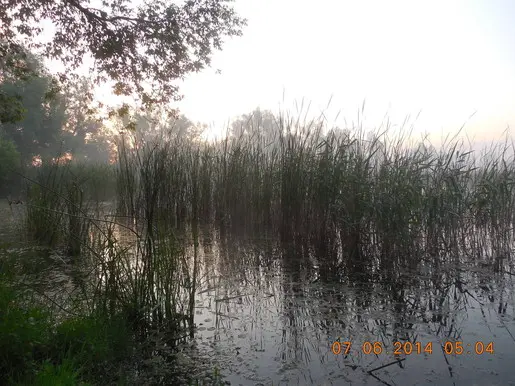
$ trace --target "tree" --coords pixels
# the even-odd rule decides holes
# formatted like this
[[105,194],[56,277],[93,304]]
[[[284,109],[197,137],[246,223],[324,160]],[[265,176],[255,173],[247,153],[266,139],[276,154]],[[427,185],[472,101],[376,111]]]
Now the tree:
[[194,123],[184,115],[181,115],[177,117],[171,117],[166,119],[162,127],[167,132],[170,137],[182,138],[191,141],[193,141],[200,138],[202,131],[205,127],[198,123],[196,124]]
[[[40,58],[29,52],[26,47],[3,41],[0,41],[0,84],[17,84],[18,88],[22,88],[22,84],[43,73],[44,69]],[[5,86],[0,89],[0,123],[14,123],[22,120],[26,111],[20,94],[12,94],[6,93]],[[57,84],[55,79],[49,78],[52,81],[47,90],[46,98],[51,97],[58,92]]]
[[[189,119],[183,115],[168,116],[163,109],[155,109],[141,113],[136,113],[133,119],[134,123],[134,127],[133,131],[137,138],[144,142],[156,140],[174,140],[179,139],[189,141],[195,141],[200,139],[202,132],[206,129],[206,125],[199,123],[195,124]],[[123,116],[116,120],[119,129],[126,128],[130,117]]]
[[240,116],[231,123],[231,135],[237,138],[241,136],[254,136],[264,140],[267,142],[272,142],[278,140],[278,132],[280,125],[278,118],[269,110],[263,110],[257,108],[249,114],[245,114]]
[[13,123],[18,121],[22,119],[26,111],[19,95],[10,95],[6,94],[4,90],[0,88],[0,123]]
[[[15,109],[8,107],[4,107],[4,111],[0,126],[6,138],[12,141],[21,155],[23,162],[30,163],[34,155],[50,156],[57,151],[56,147],[65,119],[65,108],[64,99],[61,94],[55,94],[53,88],[55,83],[52,77],[46,74],[39,58],[30,54],[25,54],[23,58],[28,67],[37,74],[27,78],[18,78],[6,75],[0,83],[0,94],[4,100],[15,101],[20,105]],[[20,114],[15,114],[17,109]]]
[[101,122],[92,118],[90,113],[88,115],[89,105],[88,100],[91,96],[93,91],[93,85],[89,79],[82,77],[78,81],[71,84],[64,91],[64,96],[66,108],[66,121],[61,134],[61,140],[62,152],[72,154],[73,159],[83,161],[93,161],[108,162],[110,158],[110,143],[105,132],[104,127]]
[[[232,0],[187,0],[180,6],[164,0],[148,0],[138,6],[133,6],[130,0],[101,0],[98,7],[91,6],[89,0],[0,0],[0,43],[4,54],[18,53],[23,42],[31,49],[42,53],[45,57],[60,59],[67,67],[67,73],[58,75],[61,81],[68,81],[71,73],[81,65],[86,54],[93,58],[96,82],[114,81],[114,94],[133,96],[141,107],[148,108],[155,104],[164,104],[180,98],[176,81],[183,78],[185,74],[198,71],[209,65],[213,50],[221,49],[224,37],[239,36],[246,21],[238,16],[228,4]],[[55,27],[55,33],[49,42],[34,43],[34,38],[42,32],[41,19],[49,19]],[[13,67],[13,63],[3,62],[3,66]]]

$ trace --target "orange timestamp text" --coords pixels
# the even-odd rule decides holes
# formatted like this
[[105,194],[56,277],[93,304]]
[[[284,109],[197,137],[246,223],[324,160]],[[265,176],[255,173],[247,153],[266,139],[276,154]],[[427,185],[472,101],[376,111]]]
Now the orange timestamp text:
[[[398,342],[400,341],[393,342],[393,348],[387,349],[382,342],[375,342],[365,341],[361,346],[361,352],[366,355],[374,354],[375,355],[386,354],[401,355],[424,354],[433,354],[433,343],[409,342]],[[467,355],[474,354],[478,355],[487,354],[494,354],[494,346],[493,342],[484,342],[478,341],[466,344],[461,341],[447,341],[439,344],[446,355]],[[348,355],[353,344],[349,341],[343,341],[337,340],[332,343],[331,348],[332,353],[336,355]]]

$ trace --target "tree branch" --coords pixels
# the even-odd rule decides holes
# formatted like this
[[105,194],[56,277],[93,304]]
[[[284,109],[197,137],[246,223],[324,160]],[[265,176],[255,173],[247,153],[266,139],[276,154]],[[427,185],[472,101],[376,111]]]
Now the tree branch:
[[158,24],[164,20],[162,19],[155,21],[144,19],[118,15],[116,16],[107,17],[107,13],[99,9],[95,8],[86,8],[81,5],[75,0],[63,0],[68,4],[77,9],[83,13],[89,18],[93,18],[98,20],[102,22],[108,22],[113,23],[120,20],[136,23],[154,24]]

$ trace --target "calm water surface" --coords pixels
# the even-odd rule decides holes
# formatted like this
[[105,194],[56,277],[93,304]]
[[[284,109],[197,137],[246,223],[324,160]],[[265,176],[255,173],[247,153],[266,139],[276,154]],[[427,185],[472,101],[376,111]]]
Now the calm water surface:
[[[248,237],[222,236],[216,231],[205,231],[197,251],[201,264],[201,282],[196,301],[196,337],[183,347],[180,357],[186,361],[216,365],[227,382],[236,385],[515,385],[515,266],[507,261],[501,273],[494,273],[491,266],[456,259],[451,263],[437,264],[421,261],[411,267],[376,268],[363,275],[360,270],[338,265],[338,259],[315,253],[304,246],[282,245],[272,237]],[[74,291],[72,281],[63,273],[53,274],[49,271],[41,276],[61,293]],[[0,240],[12,240],[14,225],[11,214],[4,207],[0,215]],[[338,340],[351,342],[350,352],[336,355],[332,352],[333,343]],[[445,345],[454,352],[456,340],[462,343],[463,354],[445,353]],[[410,342],[414,352],[394,354],[395,342],[409,350]],[[59,264],[60,258],[48,253],[48,260]],[[368,352],[375,342],[376,354]],[[476,354],[476,347],[486,351]]]
[[[435,267],[421,263],[417,270],[363,275],[332,269],[333,264],[291,247],[280,247],[271,240],[223,240],[215,238],[203,248],[204,282],[197,300],[196,322],[198,327],[195,343],[198,351],[214,360],[231,383],[238,385],[340,385],[346,384],[435,385],[515,385],[515,307],[513,266],[508,266],[509,273],[493,273],[489,266],[461,263]],[[348,354],[335,355],[330,347],[338,339],[352,343]],[[455,341],[463,342],[462,355],[444,353],[446,341],[448,350],[456,350]],[[394,356],[395,342],[409,350]],[[376,354],[368,352],[376,341]],[[481,352],[482,348],[493,348],[493,353]],[[403,359],[383,369],[378,367]],[[421,345],[418,354],[416,342]],[[410,341],[414,348],[409,352]]]

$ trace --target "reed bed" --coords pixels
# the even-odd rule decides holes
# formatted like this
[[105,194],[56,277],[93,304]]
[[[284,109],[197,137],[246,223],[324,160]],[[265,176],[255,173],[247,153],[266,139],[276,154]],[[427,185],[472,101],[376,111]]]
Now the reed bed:
[[[68,255],[77,256],[81,254],[81,245],[86,239],[88,235],[89,223],[85,218],[91,216],[94,209],[98,211],[100,202],[114,198],[114,188],[109,193],[109,177],[114,171],[106,165],[90,165],[65,163],[58,161],[33,170],[33,175],[23,176],[27,184],[26,210],[27,208],[26,224],[30,236],[41,244],[54,247],[65,243]],[[92,202],[98,203],[95,208],[91,207]]]
[[[199,142],[163,130],[151,138],[132,133],[121,135],[118,145],[118,163],[109,175],[116,184],[116,213],[111,214],[93,210],[102,195],[96,194],[95,186],[102,186],[102,179],[56,166],[46,171],[42,169],[29,194],[28,225],[36,238],[50,244],[64,241],[70,254],[78,256],[91,267],[85,303],[93,310],[112,316],[122,313],[143,338],[151,328],[165,329],[176,338],[186,331],[193,333],[194,302],[199,280],[198,243],[201,224],[216,225],[226,238],[229,231],[278,234],[283,242],[300,243],[304,249],[315,250],[316,257],[334,270],[370,274],[379,271],[399,272],[428,260],[436,263],[457,262],[465,256],[498,269],[512,257],[515,215],[515,178],[514,145],[506,140],[502,146],[479,156],[466,147],[463,141],[451,137],[438,150],[425,139],[415,143],[405,132],[394,136],[387,130],[370,135],[359,127],[349,131],[327,130],[323,121],[302,121],[286,116],[277,116],[274,127],[262,128],[258,122],[216,143]],[[175,236],[188,229],[194,252],[190,257]],[[120,240],[122,230],[132,236],[129,243]]]
[[[282,258],[294,265],[303,252],[314,254],[326,271],[320,275],[328,280],[345,271],[367,275],[382,272],[402,291],[398,273],[425,264],[459,263],[465,257],[501,271],[506,261],[512,262],[515,218],[515,145],[507,139],[483,154],[477,154],[454,136],[437,149],[424,139],[417,142],[407,133],[393,134],[389,129],[369,135],[360,127],[347,131],[328,129],[323,120],[306,121],[279,114],[273,127],[263,127],[254,120],[244,129],[217,142],[200,142],[164,130],[152,138],[128,132],[118,139],[118,163],[113,167],[84,168],[57,164],[39,169],[36,176],[28,178],[27,228],[35,239],[49,246],[64,245],[68,254],[75,257],[87,279],[78,283],[84,297],[77,300],[90,316],[115,320],[120,317],[143,342],[150,336],[166,336],[166,347],[194,333],[195,298],[202,270],[199,259],[199,233],[202,225],[216,225],[225,241],[233,232],[270,233],[278,236],[290,252]],[[185,245],[177,239],[178,232],[186,232],[194,253],[187,255]],[[115,212],[105,212],[100,203],[115,195]]]
[[[322,249],[336,248],[342,265],[358,265],[363,269],[395,268],[399,264],[415,264],[422,257],[444,260],[466,256],[494,261],[511,257],[513,250],[515,207],[514,183],[515,179],[514,146],[509,140],[481,156],[473,152],[461,139],[448,138],[438,150],[426,139],[415,142],[408,132],[392,137],[391,129],[366,135],[360,127],[349,131],[327,130],[323,121],[304,122],[284,116],[278,116],[272,129],[254,124],[215,143],[188,141],[172,135],[165,135],[151,145],[142,138],[127,137],[119,144],[119,209],[125,215],[145,217],[144,209],[149,205],[169,223],[178,226],[192,222],[209,223],[214,222],[222,229],[246,230],[254,232],[266,229],[281,235],[283,241],[306,240]],[[154,195],[144,193],[150,186],[154,186]]]
[[[173,336],[172,341],[185,330],[193,333],[194,298],[196,289],[198,264],[197,257],[187,258],[176,238],[177,227],[186,217],[185,209],[187,201],[191,203],[189,219],[193,225],[193,237],[198,240],[198,219],[201,206],[198,198],[200,169],[198,162],[200,153],[178,153],[173,151],[174,146],[181,147],[180,142],[171,142],[158,139],[146,142],[142,141],[136,142],[134,138],[122,137],[119,146],[119,160],[116,173],[118,199],[116,219],[117,225],[124,224],[124,228],[129,229],[134,237],[130,253],[120,252],[124,245],[111,232],[107,238],[101,234],[99,238],[105,242],[103,247],[94,247],[95,251],[108,250],[110,265],[99,275],[105,278],[104,283],[98,288],[111,294],[99,292],[99,299],[110,299],[118,305],[109,307],[127,312],[134,327],[144,336],[150,329],[164,329]],[[187,176],[178,165],[183,165],[192,173]],[[177,183],[172,176],[179,180],[188,183]],[[96,256],[102,261],[102,256]]]
[[[65,259],[70,256],[78,273],[77,287],[70,302],[80,308],[72,313],[111,319],[122,316],[138,337],[143,339],[157,329],[166,331],[172,345],[185,330],[191,334],[193,330],[194,296],[198,263],[195,257],[191,262],[184,256],[173,231],[178,228],[168,210],[162,211],[162,205],[167,203],[164,199],[169,194],[185,201],[191,192],[183,189],[190,186],[175,187],[169,179],[168,167],[172,165],[167,157],[171,152],[171,144],[160,145],[149,143],[131,154],[131,158],[120,157],[118,166],[98,165],[82,165],[56,162],[36,169],[34,176],[24,176],[28,184],[26,225],[30,235],[37,243],[62,250]],[[117,210],[126,214],[117,217],[105,202],[113,199],[114,191],[117,195]],[[180,162],[190,166],[187,170],[193,170],[198,156],[190,157],[182,154]],[[187,178],[195,184],[199,181],[194,175]]]

